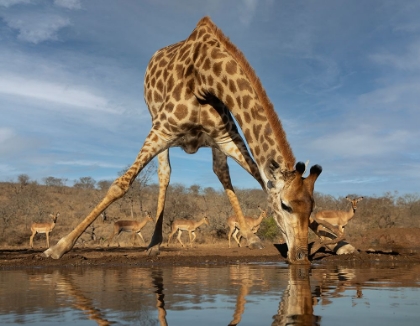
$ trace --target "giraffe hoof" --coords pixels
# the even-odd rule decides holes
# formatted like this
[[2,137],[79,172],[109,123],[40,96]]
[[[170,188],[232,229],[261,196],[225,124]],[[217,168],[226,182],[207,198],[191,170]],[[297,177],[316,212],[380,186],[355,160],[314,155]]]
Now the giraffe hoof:
[[69,243],[65,236],[64,238],[60,239],[57,244],[49,248],[42,253],[43,258],[44,257],[49,257],[55,259],[59,259],[67,252],[71,250],[74,244],[70,242]]
[[147,249],[147,255],[151,257],[156,257],[161,254],[160,253],[159,247],[155,246],[156,247],[151,247]]
[[49,257],[55,259],[60,259],[64,253],[62,253],[59,251],[54,251],[54,246],[53,248],[49,248],[42,253],[41,256],[44,257]]

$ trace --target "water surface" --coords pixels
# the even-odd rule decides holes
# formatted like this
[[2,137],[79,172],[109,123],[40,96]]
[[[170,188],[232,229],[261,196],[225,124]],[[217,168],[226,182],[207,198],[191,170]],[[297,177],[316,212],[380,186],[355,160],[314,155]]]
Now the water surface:
[[304,267],[290,267],[282,263],[222,266],[146,268],[134,267],[91,267],[48,269],[44,268],[0,271],[0,324],[63,325],[140,325],[290,325],[420,325],[420,265],[396,266],[391,265],[360,268],[337,267],[331,268],[313,266],[309,269]]

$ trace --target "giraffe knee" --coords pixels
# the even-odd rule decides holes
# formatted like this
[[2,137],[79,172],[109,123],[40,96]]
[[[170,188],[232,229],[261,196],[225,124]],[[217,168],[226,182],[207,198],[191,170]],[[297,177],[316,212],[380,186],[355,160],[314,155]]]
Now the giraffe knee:
[[112,196],[112,197],[117,199],[123,197],[126,192],[128,191],[129,187],[129,185],[124,183],[119,180],[121,179],[118,179],[114,181],[114,182],[108,190],[107,195]]

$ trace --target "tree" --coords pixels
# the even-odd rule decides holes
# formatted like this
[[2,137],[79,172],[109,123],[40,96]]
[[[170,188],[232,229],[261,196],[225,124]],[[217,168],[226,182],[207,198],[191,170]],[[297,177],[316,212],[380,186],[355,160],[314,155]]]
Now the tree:
[[[151,161],[140,173],[136,178],[131,185],[127,195],[123,197],[120,206],[120,210],[122,209],[121,205],[124,203],[128,203],[130,207],[131,217],[134,217],[134,203],[137,198],[139,206],[141,213],[143,210],[143,203],[144,189],[150,181],[152,175],[156,173],[157,167],[155,161]],[[127,165],[127,167],[118,173],[119,176],[121,176],[131,167]]]
[[51,176],[43,178],[43,180],[46,186],[51,186],[62,187],[66,185],[67,179],[63,179],[57,178]]
[[200,186],[200,185],[195,184],[190,186],[189,191],[192,195],[197,196],[200,194],[201,187]]
[[97,182],[97,185],[100,190],[104,191],[108,189],[109,189],[113,182],[108,180],[102,180]]
[[20,174],[18,177],[18,181],[21,186],[25,186],[29,184],[30,178],[27,174]]
[[74,182],[74,186],[75,188],[86,189],[94,189],[95,187],[96,181],[91,177],[82,177],[77,181],[76,179]]

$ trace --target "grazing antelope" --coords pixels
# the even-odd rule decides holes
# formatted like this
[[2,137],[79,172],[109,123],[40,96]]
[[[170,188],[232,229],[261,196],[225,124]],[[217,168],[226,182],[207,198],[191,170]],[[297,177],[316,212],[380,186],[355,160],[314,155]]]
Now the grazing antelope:
[[203,224],[205,224],[209,225],[208,219],[205,215],[201,220],[196,222],[192,220],[182,219],[178,219],[174,220],[172,226],[172,230],[168,238],[167,245],[169,245],[169,243],[173,235],[178,231],[178,235],[177,238],[180,243],[181,243],[182,247],[184,247],[184,243],[182,242],[181,237],[182,231],[188,231],[189,233],[190,247],[194,241],[196,237],[195,232],[195,230]]
[[[108,243],[108,247],[116,236],[117,236],[122,232],[133,232],[133,244],[134,246],[135,237],[135,233],[136,235],[137,233],[142,240],[144,244],[146,242],[145,241],[141,233],[141,229],[149,222],[153,222],[153,220],[150,214],[150,212],[146,212],[146,216],[141,221],[129,220],[120,220],[115,222],[114,225],[113,233]],[[119,247],[119,242],[118,245]]]
[[[232,235],[240,248],[240,242],[242,235],[239,235],[239,239],[238,240],[237,234],[239,233],[240,229],[238,221],[236,217],[237,216],[232,216],[228,218],[227,222],[229,227],[228,238],[229,244],[229,248],[231,247],[230,243],[231,237]],[[262,209],[259,206],[258,208],[261,212],[260,216],[258,218],[254,218],[246,216],[245,221],[250,228],[253,233],[255,234],[259,229],[260,225],[262,221],[267,215],[267,211]]]
[[352,199],[347,196],[346,198],[351,204],[349,211],[336,211],[330,210],[320,211],[316,213],[314,219],[311,215],[310,220],[310,224],[314,221],[323,226],[331,230],[331,226],[337,229],[338,232],[337,237],[344,237],[344,227],[346,226],[350,219],[352,219],[356,211],[357,207],[357,203],[365,197],[361,197],[354,199]]
[[54,229],[57,219],[60,215],[57,211],[56,215],[50,214],[51,219],[52,218],[53,222],[51,223],[33,223],[31,226],[31,230],[32,234],[30,237],[30,247],[33,248],[33,239],[35,235],[35,234],[40,233],[40,234],[44,233],[46,234],[46,238],[47,248],[49,248],[49,233]]

